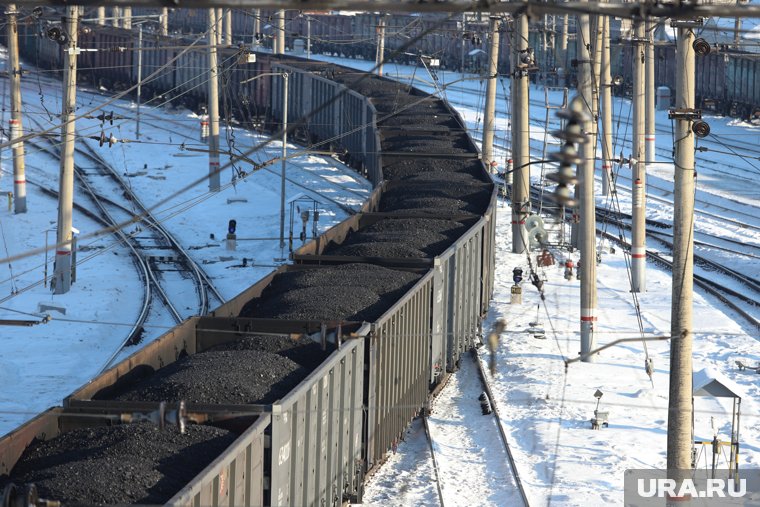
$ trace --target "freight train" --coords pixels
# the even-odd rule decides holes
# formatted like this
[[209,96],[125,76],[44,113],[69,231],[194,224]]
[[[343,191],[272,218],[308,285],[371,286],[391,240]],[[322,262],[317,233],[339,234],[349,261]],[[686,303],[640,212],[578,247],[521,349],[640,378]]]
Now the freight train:
[[[207,315],[190,318],[68,396],[61,406],[44,412],[0,440],[0,489],[4,505],[24,505],[39,498],[70,504],[267,505],[332,506],[361,501],[363,480],[400,438],[411,419],[427,409],[431,392],[476,342],[494,289],[496,191],[460,116],[445,101],[392,81],[333,65],[257,53],[255,65],[236,48],[220,57],[229,88],[232,115],[250,124],[262,118],[275,127],[282,122],[283,71],[289,73],[288,123],[314,146],[331,146],[376,187],[361,211],[294,252],[293,259]],[[82,33],[81,44],[103,50],[81,55],[80,69],[94,82],[107,79],[112,87],[134,83],[133,35],[120,29],[94,27]],[[179,57],[148,83],[158,97],[173,94],[204,103],[203,58],[155,39],[155,50],[145,63],[156,69]],[[23,37],[26,58],[55,67],[60,48],[49,39]],[[263,71],[274,76],[240,84]]]

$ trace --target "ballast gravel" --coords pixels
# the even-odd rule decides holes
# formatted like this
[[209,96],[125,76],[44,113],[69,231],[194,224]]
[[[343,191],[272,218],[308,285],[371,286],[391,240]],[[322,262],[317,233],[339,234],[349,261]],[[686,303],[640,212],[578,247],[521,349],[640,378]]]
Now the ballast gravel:
[[184,435],[172,426],[162,430],[154,424],[138,424],[94,427],[73,430],[48,441],[35,441],[25,451],[11,473],[10,480],[18,485],[32,483],[37,486],[40,497],[59,501],[67,507],[101,505],[149,504],[164,504],[237,439],[237,434],[215,427],[189,424]]

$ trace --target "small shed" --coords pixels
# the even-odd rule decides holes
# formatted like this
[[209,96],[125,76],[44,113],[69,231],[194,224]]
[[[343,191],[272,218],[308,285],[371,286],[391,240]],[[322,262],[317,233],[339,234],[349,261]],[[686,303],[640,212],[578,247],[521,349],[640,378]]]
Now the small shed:
[[[732,411],[731,436],[729,466],[730,477],[738,472],[739,429],[741,400],[743,395],[742,389],[732,381],[714,369],[709,367],[693,373],[692,380],[692,387],[693,397],[728,398],[733,400]],[[694,421],[692,416],[692,427]]]

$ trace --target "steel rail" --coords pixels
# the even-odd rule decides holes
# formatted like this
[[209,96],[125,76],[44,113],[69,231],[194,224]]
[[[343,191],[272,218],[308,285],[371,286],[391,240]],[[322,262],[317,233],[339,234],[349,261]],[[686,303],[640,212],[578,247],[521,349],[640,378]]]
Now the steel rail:
[[486,375],[483,369],[477,349],[473,347],[472,352],[472,357],[477,367],[479,376],[489,399],[495,417],[501,440],[508,457],[509,465],[519,493],[525,507],[529,507],[529,501],[517,469],[516,462],[514,458],[501,422],[501,417]]
[[437,463],[435,456],[435,452],[432,439],[429,428],[427,417],[423,416],[422,418],[425,431],[429,447],[431,454],[431,458],[436,479],[436,487],[441,507],[445,507],[442,490],[441,480]]
[[[183,264],[192,272],[196,280],[196,289],[199,301],[199,315],[205,315],[209,309],[207,287],[213,287],[209,280],[201,275],[201,271],[197,265],[179,243],[147,209],[136,195],[121,177],[89,144],[85,143],[86,150],[84,154],[97,163],[107,171],[109,176],[121,186],[130,201],[138,207],[145,218],[141,219],[147,226],[152,228],[162,235],[172,248],[179,252],[183,260]],[[218,293],[215,288],[212,292]]]

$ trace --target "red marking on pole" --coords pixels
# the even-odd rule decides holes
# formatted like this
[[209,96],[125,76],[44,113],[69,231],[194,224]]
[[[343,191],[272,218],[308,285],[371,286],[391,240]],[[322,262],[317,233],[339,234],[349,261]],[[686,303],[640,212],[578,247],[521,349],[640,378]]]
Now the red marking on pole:
[[209,165],[212,166],[218,166],[221,164],[218,162],[209,162]]
[[56,255],[71,255],[71,251],[63,251],[57,250],[56,253]]
[[596,321],[597,319],[598,318],[594,316],[592,317],[583,317],[582,315],[581,320],[583,322]]
[[632,258],[645,258],[646,256],[646,254],[632,254]]
[[23,184],[27,181],[24,179],[22,180],[14,180],[14,183],[17,184]]
[[12,124],[20,123],[20,121],[15,119],[11,119],[10,118],[9,123]]

